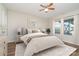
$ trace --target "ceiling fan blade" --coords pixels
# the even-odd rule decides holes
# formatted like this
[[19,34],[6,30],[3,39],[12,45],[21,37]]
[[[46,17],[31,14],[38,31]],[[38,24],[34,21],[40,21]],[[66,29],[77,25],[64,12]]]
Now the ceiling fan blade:
[[53,5],[53,3],[51,3],[46,7],[49,7]]
[[50,10],[54,10],[56,8],[47,8]]
[[47,7],[41,4],[40,6],[44,8],[48,8]]
[[40,11],[43,11],[45,9],[40,9]]

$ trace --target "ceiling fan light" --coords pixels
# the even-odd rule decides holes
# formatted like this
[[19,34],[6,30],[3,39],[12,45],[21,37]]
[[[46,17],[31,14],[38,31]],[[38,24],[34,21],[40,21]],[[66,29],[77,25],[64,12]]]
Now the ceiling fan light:
[[47,7],[44,11],[48,11]]

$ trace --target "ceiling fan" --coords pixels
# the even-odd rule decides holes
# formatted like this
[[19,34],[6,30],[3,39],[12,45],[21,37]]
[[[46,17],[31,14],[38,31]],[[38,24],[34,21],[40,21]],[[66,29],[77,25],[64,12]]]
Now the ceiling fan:
[[41,5],[43,4],[39,5],[44,9],[40,9],[40,11],[45,11],[45,13],[46,13],[51,10],[55,10],[54,5],[53,7],[53,3],[51,3],[47,5]]

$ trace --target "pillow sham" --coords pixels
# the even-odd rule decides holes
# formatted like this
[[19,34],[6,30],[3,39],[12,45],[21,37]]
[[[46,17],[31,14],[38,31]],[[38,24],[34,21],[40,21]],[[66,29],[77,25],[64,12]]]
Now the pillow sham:
[[32,33],[38,33],[42,31],[39,30],[32,30]]
[[27,56],[31,56],[35,53],[37,53],[41,51],[58,45],[63,45],[64,43],[59,39],[55,36],[47,36],[45,37],[35,38],[30,41],[25,50],[25,51],[24,55]]

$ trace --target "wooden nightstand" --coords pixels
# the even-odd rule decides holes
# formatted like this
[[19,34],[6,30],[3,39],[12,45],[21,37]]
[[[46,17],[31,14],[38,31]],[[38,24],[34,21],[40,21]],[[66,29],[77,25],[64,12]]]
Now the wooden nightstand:
[[15,42],[8,42],[7,45],[7,56],[15,56],[16,44]]

